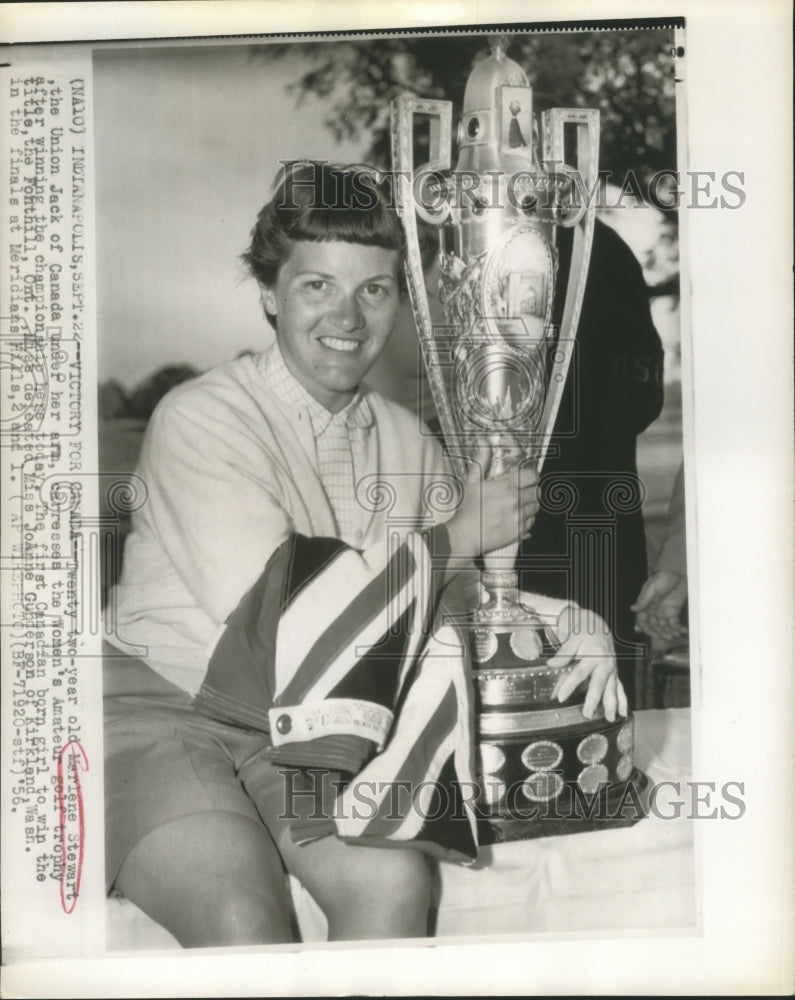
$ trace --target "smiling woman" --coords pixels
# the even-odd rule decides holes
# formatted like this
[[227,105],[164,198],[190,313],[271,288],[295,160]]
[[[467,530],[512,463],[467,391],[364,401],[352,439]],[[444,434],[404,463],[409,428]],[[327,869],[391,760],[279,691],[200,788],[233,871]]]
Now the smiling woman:
[[[260,286],[266,315],[276,330],[276,343],[260,355],[238,357],[166,394],[150,419],[137,471],[149,490],[126,543],[122,576],[108,604],[107,632],[116,638],[105,662],[106,744],[106,852],[108,885],[138,905],[186,946],[279,942],[291,936],[282,867],[299,878],[326,914],[331,939],[406,937],[426,934],[430,887],[427,855],[469,860],[476,855],[469,697],[462,641],[442,612],[457,607],[451,556],[466,570],[478,555],[514,541],[531,527],[537,510],[535,471],[482,481],[476,469],[465,483],[454,481],[437,441],[409,411],[374,392],[362,381],[386,342],[397,315],[402,234],[383,191],[365,207],[349,198],[326,205],[321,194],[333,168],[302,165],[286,173],[260,215],[245,259]],[[564,654],[583,661],[576,680],[589,676],[589,705],[601,701],[608,718],[625,709],[609,638],[590,627]],[[459,501],[434,511],[430,499],[442,489]],[[565,620],[565,601],[548,604],[554,623]]]
[[244,260],[261,287],[264,310],[276,333],[280,351],[291,374],[331,412],[338,412],[350,402],[361,378],[370,370],[380,354],[395,323],[399,302],[399,279],[404,239],[402,229],[390,204],[389,193],[366,169],[350,171],[328,163],[299,162],[283,170],[276,181],[277,196],[261,210]]
[[395,323],[399,301],[398,284],[399,256],[397,250],[334,242],[301,242],[294,243],[274,285],[263,289],[262,298],[266,313],[274,318],[278,345],[287,367],[302,385],[331,412],[337,413],[350,402],[361,380],[378,358]]

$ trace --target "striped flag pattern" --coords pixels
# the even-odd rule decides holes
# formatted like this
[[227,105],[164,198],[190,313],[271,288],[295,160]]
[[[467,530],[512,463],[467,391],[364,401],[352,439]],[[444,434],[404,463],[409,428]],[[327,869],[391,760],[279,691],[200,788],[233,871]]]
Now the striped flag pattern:
[[[231,615],[213,651],[195,707],[209,715],[270,734],[273,745],[264,756],[277,764],[305,769],[324,768],[341,772],[348,780],[335,807],[333,821],[338,836],[381,845],[410,845],[438,855],[463,860],[473,859],[477,851],[472,803],[471,702],[463,644],[450,626],[434,627],[438,601],[438,585],[449,550],[443,525],[426,532],[411,531],[396,539],[385,559],[383,546],[359,552],[338,539],[293,535],[274,552],[261,576]],[[295,839],[310,839],[331,830],[329,821],[292,828]]]

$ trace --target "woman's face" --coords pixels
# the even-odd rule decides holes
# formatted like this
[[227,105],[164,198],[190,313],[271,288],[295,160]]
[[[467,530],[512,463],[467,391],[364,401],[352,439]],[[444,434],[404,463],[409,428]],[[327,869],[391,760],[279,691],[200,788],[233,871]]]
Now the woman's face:
[[296,241],[288,260],[281,266],[276,283],[263,292],[264,308],[276,317],[277,340],[288,369],[305,388],[330,411],[338,412],[349,403],[361,380],[375,363],[394,325],[399,302],[398,274],[399,256],[397,251],[345,242],[316,242]]

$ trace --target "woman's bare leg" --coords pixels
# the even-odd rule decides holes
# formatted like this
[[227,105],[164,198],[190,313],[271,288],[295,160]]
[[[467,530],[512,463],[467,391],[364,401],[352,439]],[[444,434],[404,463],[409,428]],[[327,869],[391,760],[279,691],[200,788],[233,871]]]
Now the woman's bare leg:
[[146,835],[126,857],[115,883],[117,889],[173,935],[184,948],[277,943],[291,941],[290,908],[283,869],[278,853],[267,831],[253,820],[233,812],[203,812],[173,820]]
[[279,839],[279,848],[288,870],[298,878],[324,912],[329,923],[329,940],[343,940],[426,937],[431,891],[430,865],[423,854],[410,848],[380,848],[353,844],[330,836],[302,845],[295,845],[286,831]]

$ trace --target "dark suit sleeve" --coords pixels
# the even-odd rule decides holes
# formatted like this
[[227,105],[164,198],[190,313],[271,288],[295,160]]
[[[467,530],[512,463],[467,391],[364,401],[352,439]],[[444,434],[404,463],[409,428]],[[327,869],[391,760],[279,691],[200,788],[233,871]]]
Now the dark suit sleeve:
[[663,351],[661,341],[652,321],[647,288],[639,262],[625,242],[605,224],[597,224],[578,340],[581,383],[582,415],[595,416],[605,437],[633,437],[642,432],[660,413],[663,402]]
[[[603,616],[615,635],[618,655],[623,657],[622,683],[631,688],[636,650],[633,613],[629,609],[647,575],[646,546],[641,505],[643,491],[637,475],[636,451],[637,437],[659,414],[663,404],[662,345],[651,318],[648,295],[640,264],[624,241],[608,226],[597,222],[573,361],[566,384],[550,451],[543,468],[540,509],[529,537],[522,541],[519,564],[523,589],[569,598]],[[560,256],[562,274],[567,273],[570,243],[561,233]],[[564,484],[573,501],[563,510],[555,501],[558,484]],[[611,540],[599,549],[593,541],[603,531]]]

